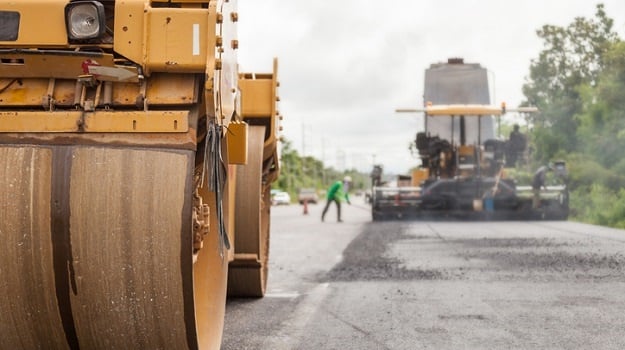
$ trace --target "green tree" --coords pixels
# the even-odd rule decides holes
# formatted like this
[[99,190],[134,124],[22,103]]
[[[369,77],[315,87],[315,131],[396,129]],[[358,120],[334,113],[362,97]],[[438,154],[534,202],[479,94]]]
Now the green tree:
[[625,145],[625,45],[612,29],[613,21],[606,14],[602,4],[596,6],[595,18],[577,18],[567,27],[544,26],[537,33],[544,43],[544,48],[531,64],[529,77],[523,88],[527,104],[537,105],[542,112],[533,120],[534,130],[531,136],[535,147],[537,160],[544,162],[557,156],[566,158],[570,172],[571,205],[573,217],[578,220],[601,225],[625,228],[625,160],[622,156]]
[[594,184],[585,189],[583,194],[577,192],[580,190],[574,192],[571,198],[571,205],[574,209],[576,219],[581,221],[599,225],[607,226],[625,229],[625,189],[621,189],[617,191],[608,188],[600,184]]
[[580,141],[580,153],[569,157],[571,167],[572,203],[575,210],[575,217],[579,220],[591,223],[623,228],[625,223],[625,160],[622,156],[625,145],[625,43],[620,42],[613,44],[603,58],[603,69],[599,74],[595,85],[587,84],[580,88],[583,111],[576,116],[579,123],[577,136]]
[[623,149],[625,149],[625,43],[620,42],[613,45],[604,57],[603,62],[604,70],[599,74],[597,84],[593,86],[587,84],[584,88],[580,89],[582,96],[583,110],[577,117],[579,124],[577,134],[580,141],[581,149],[585,154],[593,155],[596,161],[604,167],[621,172],[625,169],[625,162],[623,162]]
[[293,198],[296,192],[295,188],[301,187],[303,173],[301,157],[299,155],[297,151],[292,148],[292,143],[285,139],[282,142],[280,161],[280,174],[277,181],[273,183],[273,187],[289,192]]
[[613,30],[613,20],[607,16],[603,4],[597,4],[594,18],[579,17],[566,27],[546,25],[537,31],[537,36],[543,40],[544,46],[537,59],[532,60],[528,78],[522,89],[527,101],[523,104],[537,106],[541,112],[533,117],[534,132],[532,136],[536,151],[533,156],[539,161],[544,162],[554,157],[558,151],[572,152],[578,149],[577,129],[580,123],[574,116],[580,113],[583,107],[580,88],[584,86],[595,86],[604,65],[603,58],[614,43],[618,42],[618,36]]

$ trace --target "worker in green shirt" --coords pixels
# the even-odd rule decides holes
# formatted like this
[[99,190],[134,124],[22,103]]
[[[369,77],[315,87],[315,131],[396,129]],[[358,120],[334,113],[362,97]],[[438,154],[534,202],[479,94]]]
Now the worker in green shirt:
[[323,221],[331,203],[333,202],[336,203],[337,209],[337,218],[338,222],[342,222],[341,215],[341,203],[343,200],[350,204],[349,195],[348,197],[349,186],[352,180],[350,176],[345,176],[342,182],[338,181],[334,182],[330,187],[327,192],[327,201],[322,214],[321,220]]

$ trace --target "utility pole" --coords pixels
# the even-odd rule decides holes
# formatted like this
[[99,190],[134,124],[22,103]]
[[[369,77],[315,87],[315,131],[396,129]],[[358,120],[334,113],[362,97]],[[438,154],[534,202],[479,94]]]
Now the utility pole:
[[305,157],[306,155],[306,124],[304,123],[302,123],[302,157]]
[[345,153],[344,151],[339,149],[338,151],[337,149],[337,167],[339,171],[344,171],[345,169],[345,161],[346,161],[345,157]]
[[326,186],[326,167],[325,148],[325,142],[326,140],[324,136],[322,139],[322,160],[321,158],[322,164],[322,182],[323,186]]
[[[302,123],[302,169],[304,173],[305,173],[309,171],[306,151],[307,141],[307,136],[308,138],[307,131],[309,132],[311,130],[306,130],[311,126],[304,123]],[[308,185],[310,184],[306,184],[304,185]]]

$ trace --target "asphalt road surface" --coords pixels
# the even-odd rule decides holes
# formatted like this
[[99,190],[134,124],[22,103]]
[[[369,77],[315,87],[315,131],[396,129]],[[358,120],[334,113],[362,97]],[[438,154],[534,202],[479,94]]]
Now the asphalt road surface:
[[309,206],[309,215],[303,215],[302,205],[272,207],[272,230],[268,292],[264,299],[231,299],[227,305],[223,350],[266,349],[522,349],[625,349],[625,231],[569,222],[447,222],[419,221],[371,222],[367,206],[362,203],[344,207],[343,223],[336,223],[336,209],[332,206],[323,224],[319,218],[324,203]]

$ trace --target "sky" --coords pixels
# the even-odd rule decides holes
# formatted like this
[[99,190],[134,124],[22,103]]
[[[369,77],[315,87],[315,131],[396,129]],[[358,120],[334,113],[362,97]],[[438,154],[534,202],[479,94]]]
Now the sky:
[[[504,102],[511,108],[523,102],[522,86],[528,74],[531,60],[537,58],[543,46],[535,31],[546,24],[566,26],[577,17],[593,18],[597,3],[590,0],[521,0],[513,1],[491,0],[316,0],[238,0],[239,71],[248,72],[270,72],[274,56],[279,60],[280,101],[279,110],[284,117],[282,134],[301,155],[312,156],[339,170],[355,168],[369,173],[373,164],[382,164],[386,173],[403,174],[421,162],[410,154],[408,146],[422,128],[422,117],[417,114],[397,114],[396,108],[419,108],[422,104],[424,70],[432,63],[444,62],[450,57],[462,57],[466,63],[479,63],[488,70],[491,81],[491,97],[495,105]],[[614,20],[614,29],[625,39],[625,0],[604,0],[607,15]]]

